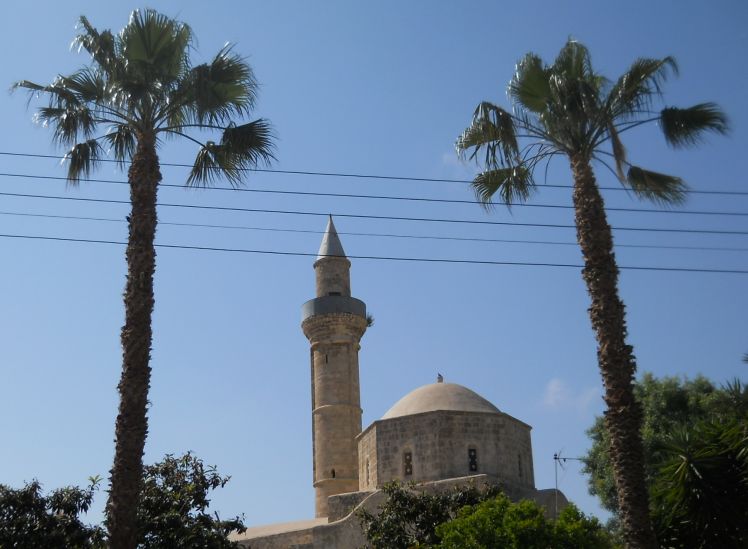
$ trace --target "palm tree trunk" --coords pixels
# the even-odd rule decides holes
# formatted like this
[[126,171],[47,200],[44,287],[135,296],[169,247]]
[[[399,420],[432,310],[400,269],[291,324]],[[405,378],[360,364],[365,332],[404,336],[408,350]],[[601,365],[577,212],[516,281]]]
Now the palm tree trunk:
[[657,544],[649,516],[648,493],[645,481],[641,432],[642,414],[633,392],[633,383],[636,367],[633,348],[626,343],[627,330],[625,318],[625,307],[618,295],[618,269],[613,251],[611,228],[607,221],[603,201],[588,159],[584,154],[571,157],[574,185],[573,197],[578,241],[584,258],[583,276],[591,299],[589,314],[598,344],[598,362],[604,385],[607,409],[604,414],[611,441],[610,453],[617,490],[620,515],[627,547],[638,549],[655,549]]
[[120,404],[116,424],[116,442],[107,512],[107,524],[110,537],[109,544],[112,549],[135,549],[137,541],[137,506],[142,483],[144,445],[148,429],[146,416],[151,369],[149,365],[152,337],[151,321],[154,304],[153,281],[155,269],[155,254],[154,243],[157,220],[156,209],[158,184],[161,179],[154,135],[141,135],[128,174],[131,202],[131,214],[129,218],[129,236],[126,254],[128,272],[124,296],[125,322],[121,332],[123,355],[122,376],[119,384]]

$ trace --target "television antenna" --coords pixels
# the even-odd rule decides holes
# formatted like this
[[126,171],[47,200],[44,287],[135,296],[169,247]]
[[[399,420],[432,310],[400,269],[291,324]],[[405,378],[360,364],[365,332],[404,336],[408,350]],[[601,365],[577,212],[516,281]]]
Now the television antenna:
[[553,454],[554,464],[555,489],[554,496],[554,519],[558,519],[558,467],[560,466],[565,471],[565,465],[567,461],[578,461],[583,462],[586,458],[578,457],[570,457],[562,456],[562,450],[560,450]]

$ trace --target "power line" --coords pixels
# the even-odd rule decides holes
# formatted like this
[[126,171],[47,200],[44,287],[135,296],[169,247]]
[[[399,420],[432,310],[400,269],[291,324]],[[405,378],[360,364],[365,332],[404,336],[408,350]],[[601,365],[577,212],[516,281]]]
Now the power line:
[[[456,179],[382,175],[338,172],[324,172],[297,170],[285,170],[266,168],[246,168],[242,170],[250,172],[283,174],[348,178],[401,181],[470,184],[471,180]],[[687,190],[687,194],[742,196],[748,196],[748,192],[738,191],[714,190],[707,191],[701,190]],[[0,151],[0,155],[21,157],[44,158],[62,160],[65,158],[55,155],[51,155]],[[192,164],[160,162],[161,166],[193,168]],[[572,189],[570,185],[547,184],[543,183],[542,187]],[[600,186],[600,190],[617,191],[631,191],[623,187],[606,187]],[[118,163],[115,159],[99,159],[103,162]]]
[[[205,190],[288,195],[384,200],[393,201],[410,201],[432,203],[465,204],[484,205],[484,203],[473,200],[447,199],[420,197],[378,195],[305,191],[293,191],[273,189],[220,187],[205,187]],[[616,212],[699,215],[739,216],[748,218],[748,212],[709,211],[689,210],[657,209],[645,209],[626,207],[606,207],[606,211]],[[67,177],[0,172],[0,176],[5,177],[46,180],[67,181]],[[540,208],[573,210],[574,206],[568,205],[519,203],[510,206],[524,208]],[[93,178],[85,178],[78,181],[83,182],[129,185],[127,181]],[[160,183],[160,187],[177,188],[184,189],[185,185],[168,184]]]
[[[460,237],[382,233],[370,233],[338,231],[339,235],[371,237],[457,241],[496,243],[508,243],[542,245],[553,245],[578,246],[578,242],[571,242],[540,240],[508,239],[483,238],[475,237]],[[324,234],[324,231],[313,230],[216,224],[177,222],[171,222],[158,220],[159,225],[236,230],[313,234]],[[678,250],[713,251],[746,252],[748,248],[734,247],[716,247],[672,245],[655,245],[616,243],[615,248],[671,249]],[[0,215],[42,218],[93,221],[125,223],[125,219],[49,214],[40,214],[24,212],[16,212],[0,211]]]
[[[488,260],[474,260],[427,258],[376,256],[361,256],[349,255],[348,259],[436,263],[508,266],[530,266],[568,268],[583,268],[583,265],[576,264],[496,261]],[[319,255],[314,253],[280,251],[276,250],[262,250],[165,244],[154,244],[159,248],[236,253],[262,254],[286,256],[319,257]],[[748,274],[748,270],[687,268],[665,267],[629,266],[617,266],[622,270],[649,271],[730,274]],[[0,234],[0,238],[29,239],[68,242],[118,245],[127,246],[126,242],[104,240],[82,239],[28,235]]]
[[[526,227],[576,229],[574,225],[542,223],[507,222],[479,220],[389,216],[366,214],[357,214],[303,211],[295,210],[281,210],[219,206],[213,206],[167,203],[159,203],[159,207],[168,207],[222,211],[231,211],[251,213],[268,213],[290,215],[325,216],[331,215],[341,218],[351,218],[384,220],[481,225]],[[612,226],[612,230],[623,231],[672,233],[729,235],[748,235],[748,231],[697,229],[678,229],[643,227],[624,227]],[[94,198],[53,196],[18,193],[0,192],[0,196],[6,196],[99,203],[122,204],[131,204],[126,200],[100,199]]]

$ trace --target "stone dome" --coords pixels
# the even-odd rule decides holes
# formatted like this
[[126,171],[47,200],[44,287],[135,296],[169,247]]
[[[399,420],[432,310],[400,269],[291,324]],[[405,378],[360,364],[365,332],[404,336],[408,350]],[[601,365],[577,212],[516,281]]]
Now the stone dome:
[[382,419],[387,419],[435,411],[450,411],[500,413],[499,409],[487,400],[471,390],[458,384],[438,382],[417,388],[402,398],[385,413]]

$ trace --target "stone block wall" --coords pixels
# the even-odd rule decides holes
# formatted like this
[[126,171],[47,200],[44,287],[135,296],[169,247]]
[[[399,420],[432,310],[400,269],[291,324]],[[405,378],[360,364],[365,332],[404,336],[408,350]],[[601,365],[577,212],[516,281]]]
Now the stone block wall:
[[[359,469],[360,473],[359,490],[373,490],[392,480],[423,482],[481,474],[491,475],[509,484],[534,488],[530,426],[502,413],[437,411],[377,421],[358,437]],[[410,453],[412,473],[406,474],[405,453]],[[469,454],[472,449],[475,454],[475,470],[471,470]],[[369,470],[368,482],[365,473],[368,462]]]

